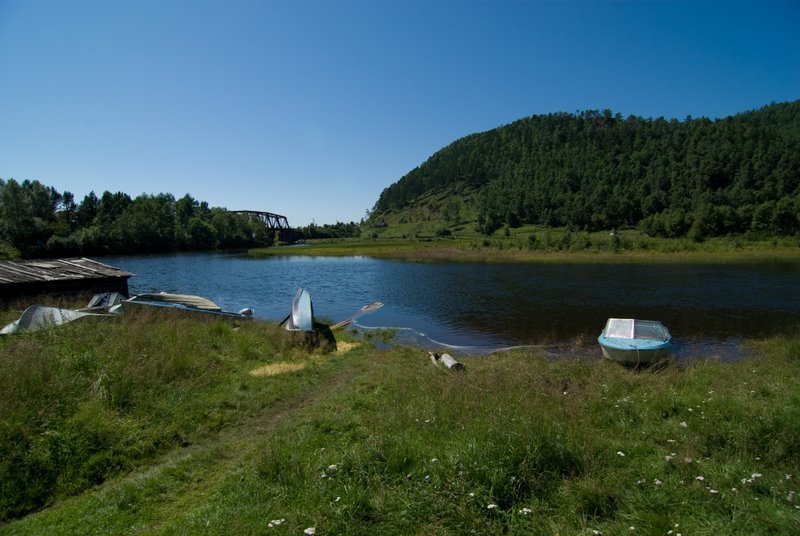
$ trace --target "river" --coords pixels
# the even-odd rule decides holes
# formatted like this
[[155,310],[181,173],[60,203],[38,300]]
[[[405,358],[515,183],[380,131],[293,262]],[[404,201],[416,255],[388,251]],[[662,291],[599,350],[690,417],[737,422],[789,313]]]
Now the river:
[[640,264],[412,263],[360,257],[254,257],[231,252],[106,258],[102,261],[137,274],[129,280],[131,294],[160,291],[196,294],[209,298],[230,311],[252,306],[257,317],[279,321],[288,314],[292,297],[299,286],[309,290],[317,317],[334,322],[352,316],[360,307],[380,300],[385,306],[358,319],[358,326],[400,328],[397,338],[424,346],[448,345],[469,355],[517,345],[540,345],[555,354],[596,346],[595,340],[608,317],[629,317],[662,320],[676,339],[676,357],[682,360],[699,356],[735,359],[741,352],[741,341],[795,331],[800,327],[800,262],[728,263],[719,265],[699,264]]

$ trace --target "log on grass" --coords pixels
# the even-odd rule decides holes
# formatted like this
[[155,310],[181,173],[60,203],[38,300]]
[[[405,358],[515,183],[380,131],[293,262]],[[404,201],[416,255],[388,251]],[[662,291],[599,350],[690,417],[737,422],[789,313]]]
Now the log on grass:
[[450,355],[445,353],[445,354],[440,355],[437,353],[429,352],[432,361],[436,366],[440,363],[444,364],[448,369],[453,370],[465,370],[465,366],[461,363],[457,361]]

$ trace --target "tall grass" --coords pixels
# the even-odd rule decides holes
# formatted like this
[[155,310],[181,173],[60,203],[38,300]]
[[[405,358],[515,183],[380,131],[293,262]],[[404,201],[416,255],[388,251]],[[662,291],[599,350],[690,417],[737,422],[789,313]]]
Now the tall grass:
[[[550,361],[532,351],[519,351],[466,360],[467,370],[457,374],[432,366],[425,351],[404,348],[381,353],[365,345],[341,355],[315,356],[298,349],[271,326],[147,318],[135,321],[75,325],[0,342],[3,438],[2,493],[6,519],[51,506],[0,528],[14,534],[63,533],[297,534],[312,526],[318,534],[638,534],[795,534],[800,532],[798,485],[800,477],[800,339],[776,339],[753,345],[752,358],[729,364],[700,361],[686,367],[635,372],[606,361]],[[306,365],[279,376],[251,375],[265,364],[288,362]]]
[[210,530],[218,534],[265,529],[270,520],[282,520],[294,532],[313,525],[320,534],[444,534],[545,533],[665,534],[678,526],[688,534],[795,534],[800,527],[796,480],[800,467],[800,415],[797,354],[732,365],[700,364],[689,368],[635,373],[609,363],[552,363],[528,354],[511,354],[469,362],[467,374],[449,374],[430,366],[417,352],[396,352],[378,359],[356,388],[320,405],[264,442],[261,456],[226,481],[194,517],[174,522],[176,532]]
[[21,516],[101,483],[109,477],[131,470],[170,448],[183,445],[241,420],[240,407],[255,407],[281,395],[281,385],[271,386],[272,392],[251,392],[251,383],[242,372],[252,365],[299,357],[273,325],[251,322],[237,324],[144,313],[134,318],[89,318],[51,330],[0,338],[0,458],[0,520]]

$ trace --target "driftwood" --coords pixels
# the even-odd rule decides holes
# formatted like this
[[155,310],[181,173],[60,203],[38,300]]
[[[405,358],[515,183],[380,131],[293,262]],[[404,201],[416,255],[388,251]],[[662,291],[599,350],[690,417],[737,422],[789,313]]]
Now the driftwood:
[[451,355],[445,353],[441,355],[437,353],[429,352],[430,357],[432,362],[436,365],[440,363],[444,364],[448,369],[453,370],[461,371],[465,370],[465,366],[460,362],[456,361]]

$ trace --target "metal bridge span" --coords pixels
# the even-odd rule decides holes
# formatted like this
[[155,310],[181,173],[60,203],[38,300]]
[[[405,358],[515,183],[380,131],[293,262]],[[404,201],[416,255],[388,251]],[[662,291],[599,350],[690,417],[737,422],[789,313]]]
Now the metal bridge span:
[[269,230],[287,230],[291,229],[285,216],[280,215],[268,212],[248,210],[240,210],[238,211],[232,211],[238,214],[244,214],[249,215],[264,224]]

